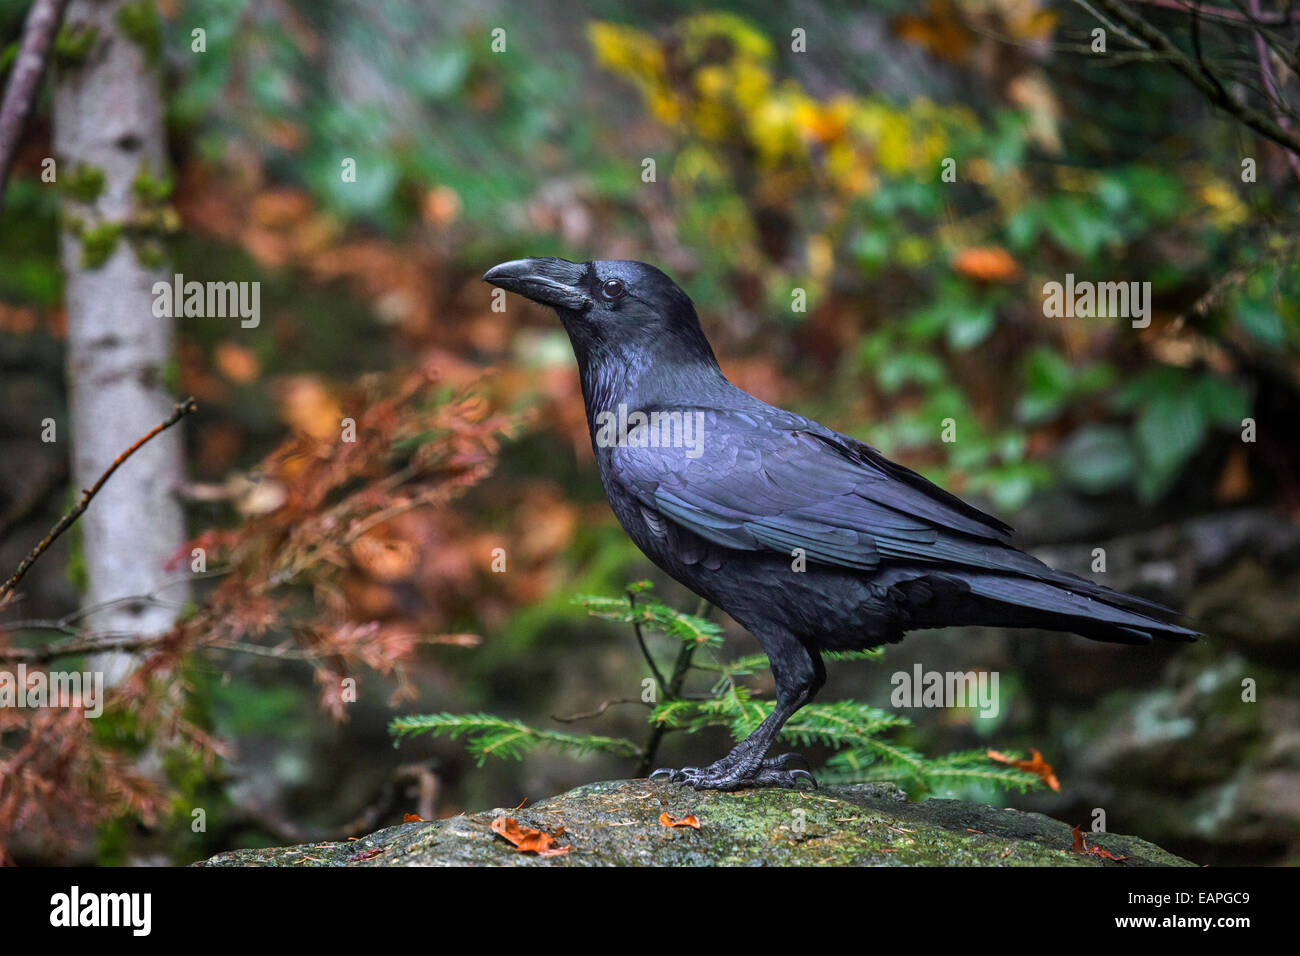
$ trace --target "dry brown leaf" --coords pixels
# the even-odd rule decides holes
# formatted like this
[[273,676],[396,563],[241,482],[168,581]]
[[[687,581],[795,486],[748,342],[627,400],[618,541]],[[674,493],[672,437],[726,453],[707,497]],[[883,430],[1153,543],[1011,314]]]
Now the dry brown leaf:
[[305,374],[287,376],[277,383],[275,389],[282,419],[294,430],[320,440],[336,439],[342,428],[342,409],[323,382],[315,376]]
[[660,816],[659,821],[660,825],[666,827],[689,827],[697,830],[701,828],[700,822],[693,813],[679,819],[674,818],[664,811]]
[[379,581],[390,582],[404,581],[410,578],[419,560],[419,550],[413,542],[395,538],[382,538],[373,534],[367,534],[355,540],[350,547],[351,555],[358,565]]
[[572,846],[558,847],[553,846],[555,840],[563,834],[565,828],[561,826],[552,834],[548,834],[544,831],[521,827],[513,817],[498,817],[491,822],[490,827],[493,831],[516,847],[517,851],[523,853],[535,853],[540,856],[553,856],[568,853]]
[[258,359],[251,349],[230,341],[225,341],[217,345],[214,351],[214,363],[225,377],[236,384],[246,384],[255,380],[260,373],[261,367]]
[[1098,846],[1088,846],[1081,828],[1077,825],[1072,828],[1072,852],[1088,855],[1092,855],[1102,858],[1118,862],[1126,860],[1127,856],[1117,856]]
[[974,36],[963,20],[961,14],[949,0],[928,0],[925,13],[921,15],[905,15],[894,18],[892,25],[895,34],[905,41],[918,46],[937,56],[956,64],[963,63],[974,43]]
[[1231,450],[1215,486],[1214,495],[1216,502],[1224,504],[1240,501],[1249,495],[1251,488],[1248,456],[1244,446],[1238,445]]
[[1059,782],[1054,773],[1052,766],[1044,761],[1040,752],[1035,749],[1031,749],[1032,758],[1028,760],[1016,760],[998,751],[992,750],[986,751],[989,759],[1012,766],[1024,771],[1037,774],[1052,791],[1060,792]]

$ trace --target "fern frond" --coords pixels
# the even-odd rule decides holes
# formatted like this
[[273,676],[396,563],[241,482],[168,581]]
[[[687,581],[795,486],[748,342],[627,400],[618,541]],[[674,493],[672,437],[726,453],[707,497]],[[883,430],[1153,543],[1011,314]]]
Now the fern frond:
[[574,603],[583,606],[591,616],[620,623],[637,624],[643,628],[672,636],[685,643],[692,642],[717,646],[721,644],[721,626],[705,618],[677,611],[655,600],[642,598],[634,606],[625,598],[613,598],[595,595],[580,595],[574,598]]
[[889,728],[908,725],[909,719],[850,700],[820,704],[809,704],[796,713],[782,729],[781,736],[800,744],[822,744],[832,747],[856,746],[874,742],[878,733]]
[[823,652],[823,659],[835,662],[856,661],[862,660],[871,661],[878,661],[884,658],[884,651],[880,648],[859,650]]
[[926,778],[936,785],[950,786],[965,783],[986,783],[1002,788],[1013,788],[1021,792],[1045,786],[1044,780],[1036,774],[1015,767],[991,762],[985,749],[957,752],[927,761]]
[[738,741],[748,736],[771,710],[771,702],[757,702],[750,699],[748,690],[742,686],[733,686],[725,693],[709,700],[676,700],[659,705],[651,714],[651,721],[665,725],[670,729],[696,732],[707,727],[716,726],[726,727],[733,738]]
[[521,722],[484,714],[461,714],[439,713],[397,718],[390,723],[390,733],[399,738],[426,733],[456,739],[464,734],[468,752],[477,758],[477,765],[481,767],[489,756],[507,759],[520,759],[540,745],[550,746],[578,756],[601,752],[634,757],[641,749],[630,740],[594,735],[577,735],[529,727]]

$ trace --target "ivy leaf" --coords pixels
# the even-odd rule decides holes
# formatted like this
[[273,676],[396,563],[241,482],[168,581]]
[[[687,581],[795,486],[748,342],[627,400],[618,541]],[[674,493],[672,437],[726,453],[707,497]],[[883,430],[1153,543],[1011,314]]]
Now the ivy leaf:
[[1186,462],[1200,446],[1207,430],[1207,419],[1195,393],[1187,390],[1157,393],[1142,410],[1135,425],[1135,430],[1143,467],[1138,475],[1137,486],[1139,497],[1145,502],[1155,501],[1169,488]]

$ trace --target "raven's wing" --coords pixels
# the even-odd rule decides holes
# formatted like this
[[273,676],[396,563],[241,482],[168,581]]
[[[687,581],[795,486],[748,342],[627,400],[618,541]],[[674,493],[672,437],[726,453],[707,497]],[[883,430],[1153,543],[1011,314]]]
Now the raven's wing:
[[1046,566],[1006,546],[1011,529],[864,445],[790,413],[764,407],[765,415],[742,410],[702,410],[696,449],[638,447],[635,431],[613,451],[614,475],[645,508],[721,547],[747,551],[770,550],[787,554],[802,548],[809,561],[867,570],[889,560],[946,562],[1023,573]]

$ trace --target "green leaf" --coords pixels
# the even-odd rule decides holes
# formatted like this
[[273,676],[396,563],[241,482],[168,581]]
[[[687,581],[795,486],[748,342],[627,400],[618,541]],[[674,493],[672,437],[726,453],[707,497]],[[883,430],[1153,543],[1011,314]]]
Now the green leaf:
[[1152,397],[1140,411],[1135,428],[1142,465],[1137,482],[1139,497],[1147,503],[1158,499],[1175,481],[1182,467],[1199,447],[1206,433],[1206,418],[1195,394],[1189,390],[1170,393],[1161,393]]
[[970,307],[953,315],[948,322],[947,338],[949,346],[956,350],[966,350],[978,344],[986,338],[996,325],[996,314],[992,305],[988,303],[976,304],[972,303]]
[[1100,494],[1114,490],[1133,481],[1137,468],[1137,460],[1128,431],[1117,425],[1088,425],[1071,435],[1060,452],[1060,469],[1063,477],[1071,486],[1087,494]]
[[895,393],[911,381],[921,385],[933,385],[942,381],[947,373],[943,364],[938,358],[925,353],[905,351],[899,351],[884,357],[877,369],[877,380],[882,390],[887,393]]
[[1206,419],[1220,425],[1232,427],[1239,426],[1242,419],[1250,414],[1250,401],[1245,388],[1236,382],[1215,374],[1206,374],[1197,381],[1194,388],[1195,400]]
[[1048,233],[1059,246],[1083,258],[1090,258],[1096,255],[1106,243],[1120,238],[1119,230],[1111,216],[1104,210],[1093,206],[1088,200],[1072,195],[1062,195],[1048,201],[1045,222]]
[[1026,359],[1024,374],[1025,388],[1016,409],[1017,418],[1024,423],[1037,423],[1051,419],[1060,409],[1071,395],[1074,378],[1073,368],[1056,350],[1045,347],[1038,347]]
[[1286,343],[1286,329],[1281,315],[1266,301],[1244,297],[1235,305],[1234,314],[1236,323],[1248,335],[1255,340],[1271,347],[1283,347]]

